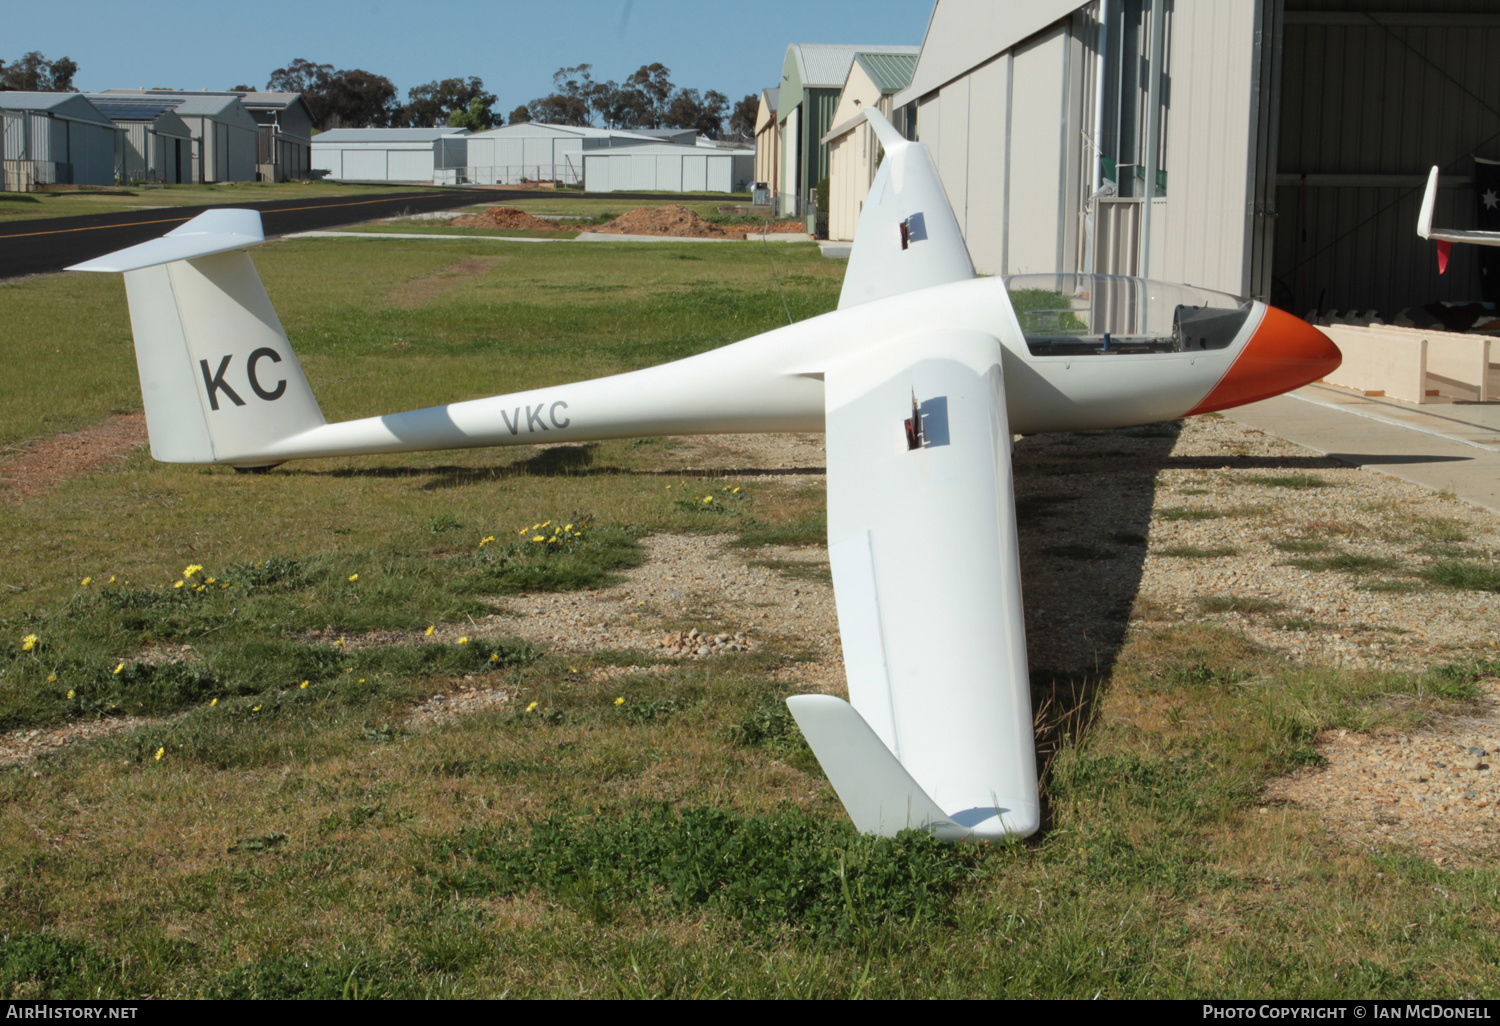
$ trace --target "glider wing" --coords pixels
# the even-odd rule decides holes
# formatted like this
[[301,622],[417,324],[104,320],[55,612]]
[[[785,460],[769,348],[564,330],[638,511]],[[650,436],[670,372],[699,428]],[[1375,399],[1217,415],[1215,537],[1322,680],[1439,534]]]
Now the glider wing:
[[1039,824],[1034,747],[1000,342],[990,335],[959,331],[932,331],[892,341],[826,372],[829,548],[852,710],[830,696],[795,696],[788,703],[850,815],[861,829],[889,835],[908,827],[932,829],[945,840],[1031,834]]

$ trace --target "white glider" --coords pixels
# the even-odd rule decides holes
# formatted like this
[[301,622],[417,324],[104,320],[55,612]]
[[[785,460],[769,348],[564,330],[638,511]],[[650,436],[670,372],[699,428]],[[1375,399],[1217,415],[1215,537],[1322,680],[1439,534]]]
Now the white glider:
[[1430,171],[1419,213],[1417,232],[1420,237],[1438,242],[1438,261],[1440,274],[1445,272],[1453,242],[1491,246],[1500,246],[1500,232],[1494,231],[1447,229],[1433,229],[1432,222],[1439,176],[1439,167],[1435,164]]
[[157,460],[257,468],[303,458],[661,435],[827,431],[828,541],[851,701],[824,695],[793,696],[786,701],[857,828],[882,836],[917,827],[949,840],[982,840],[1033,833],[1040,818],[1010,459],[1012,433],[1099,429],[1162,421],[1260,400],[1318,379],[1339,365],[1339,350],[1314,327],[1260,302],[1138,279],[1064,274],[979,279],[926,147],[903,139],[877,111],[866,112],[886,151],[862,213],[837,310],[688,359],[612,377],[341,423],[326,423],[245,249],[263,239],[255,211],[211,210],[164,237],[71,268],[124,272],[151,446]]

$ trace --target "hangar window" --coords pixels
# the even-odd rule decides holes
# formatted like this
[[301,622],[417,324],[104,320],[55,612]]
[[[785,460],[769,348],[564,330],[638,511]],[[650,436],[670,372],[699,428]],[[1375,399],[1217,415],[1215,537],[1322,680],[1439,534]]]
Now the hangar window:
[[1008,276],[1004,280],[1032,355],[1072,356],[1210,351],[1228,348],[1241,333],[1250,311],[1252,301],[1214,291],[1123,276],[1066,274]]

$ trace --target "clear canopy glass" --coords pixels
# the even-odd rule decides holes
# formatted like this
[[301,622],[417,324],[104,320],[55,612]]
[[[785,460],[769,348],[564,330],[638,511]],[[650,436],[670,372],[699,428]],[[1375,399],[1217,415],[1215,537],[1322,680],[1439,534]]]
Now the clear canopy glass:
[[1031,354],[1072,356],[1221,350],[1233,342],[1250,314],[1251,300],[1194,287],[1121,276],[1074,274],[1035,274],[1004,277]]

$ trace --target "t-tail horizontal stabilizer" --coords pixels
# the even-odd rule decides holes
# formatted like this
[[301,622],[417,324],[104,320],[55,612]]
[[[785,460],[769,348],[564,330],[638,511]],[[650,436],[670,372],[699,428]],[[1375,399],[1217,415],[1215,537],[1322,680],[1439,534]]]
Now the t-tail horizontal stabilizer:
[[254,210],[216,209],[200,215],[165,236],[76,265],[68,270],[124,273],[152,456],[161,462],[224,463],[242,467],[267,466],[281,461],[268,452],[275,443],[326,423],[246,249],[264,240],[260,214]]

